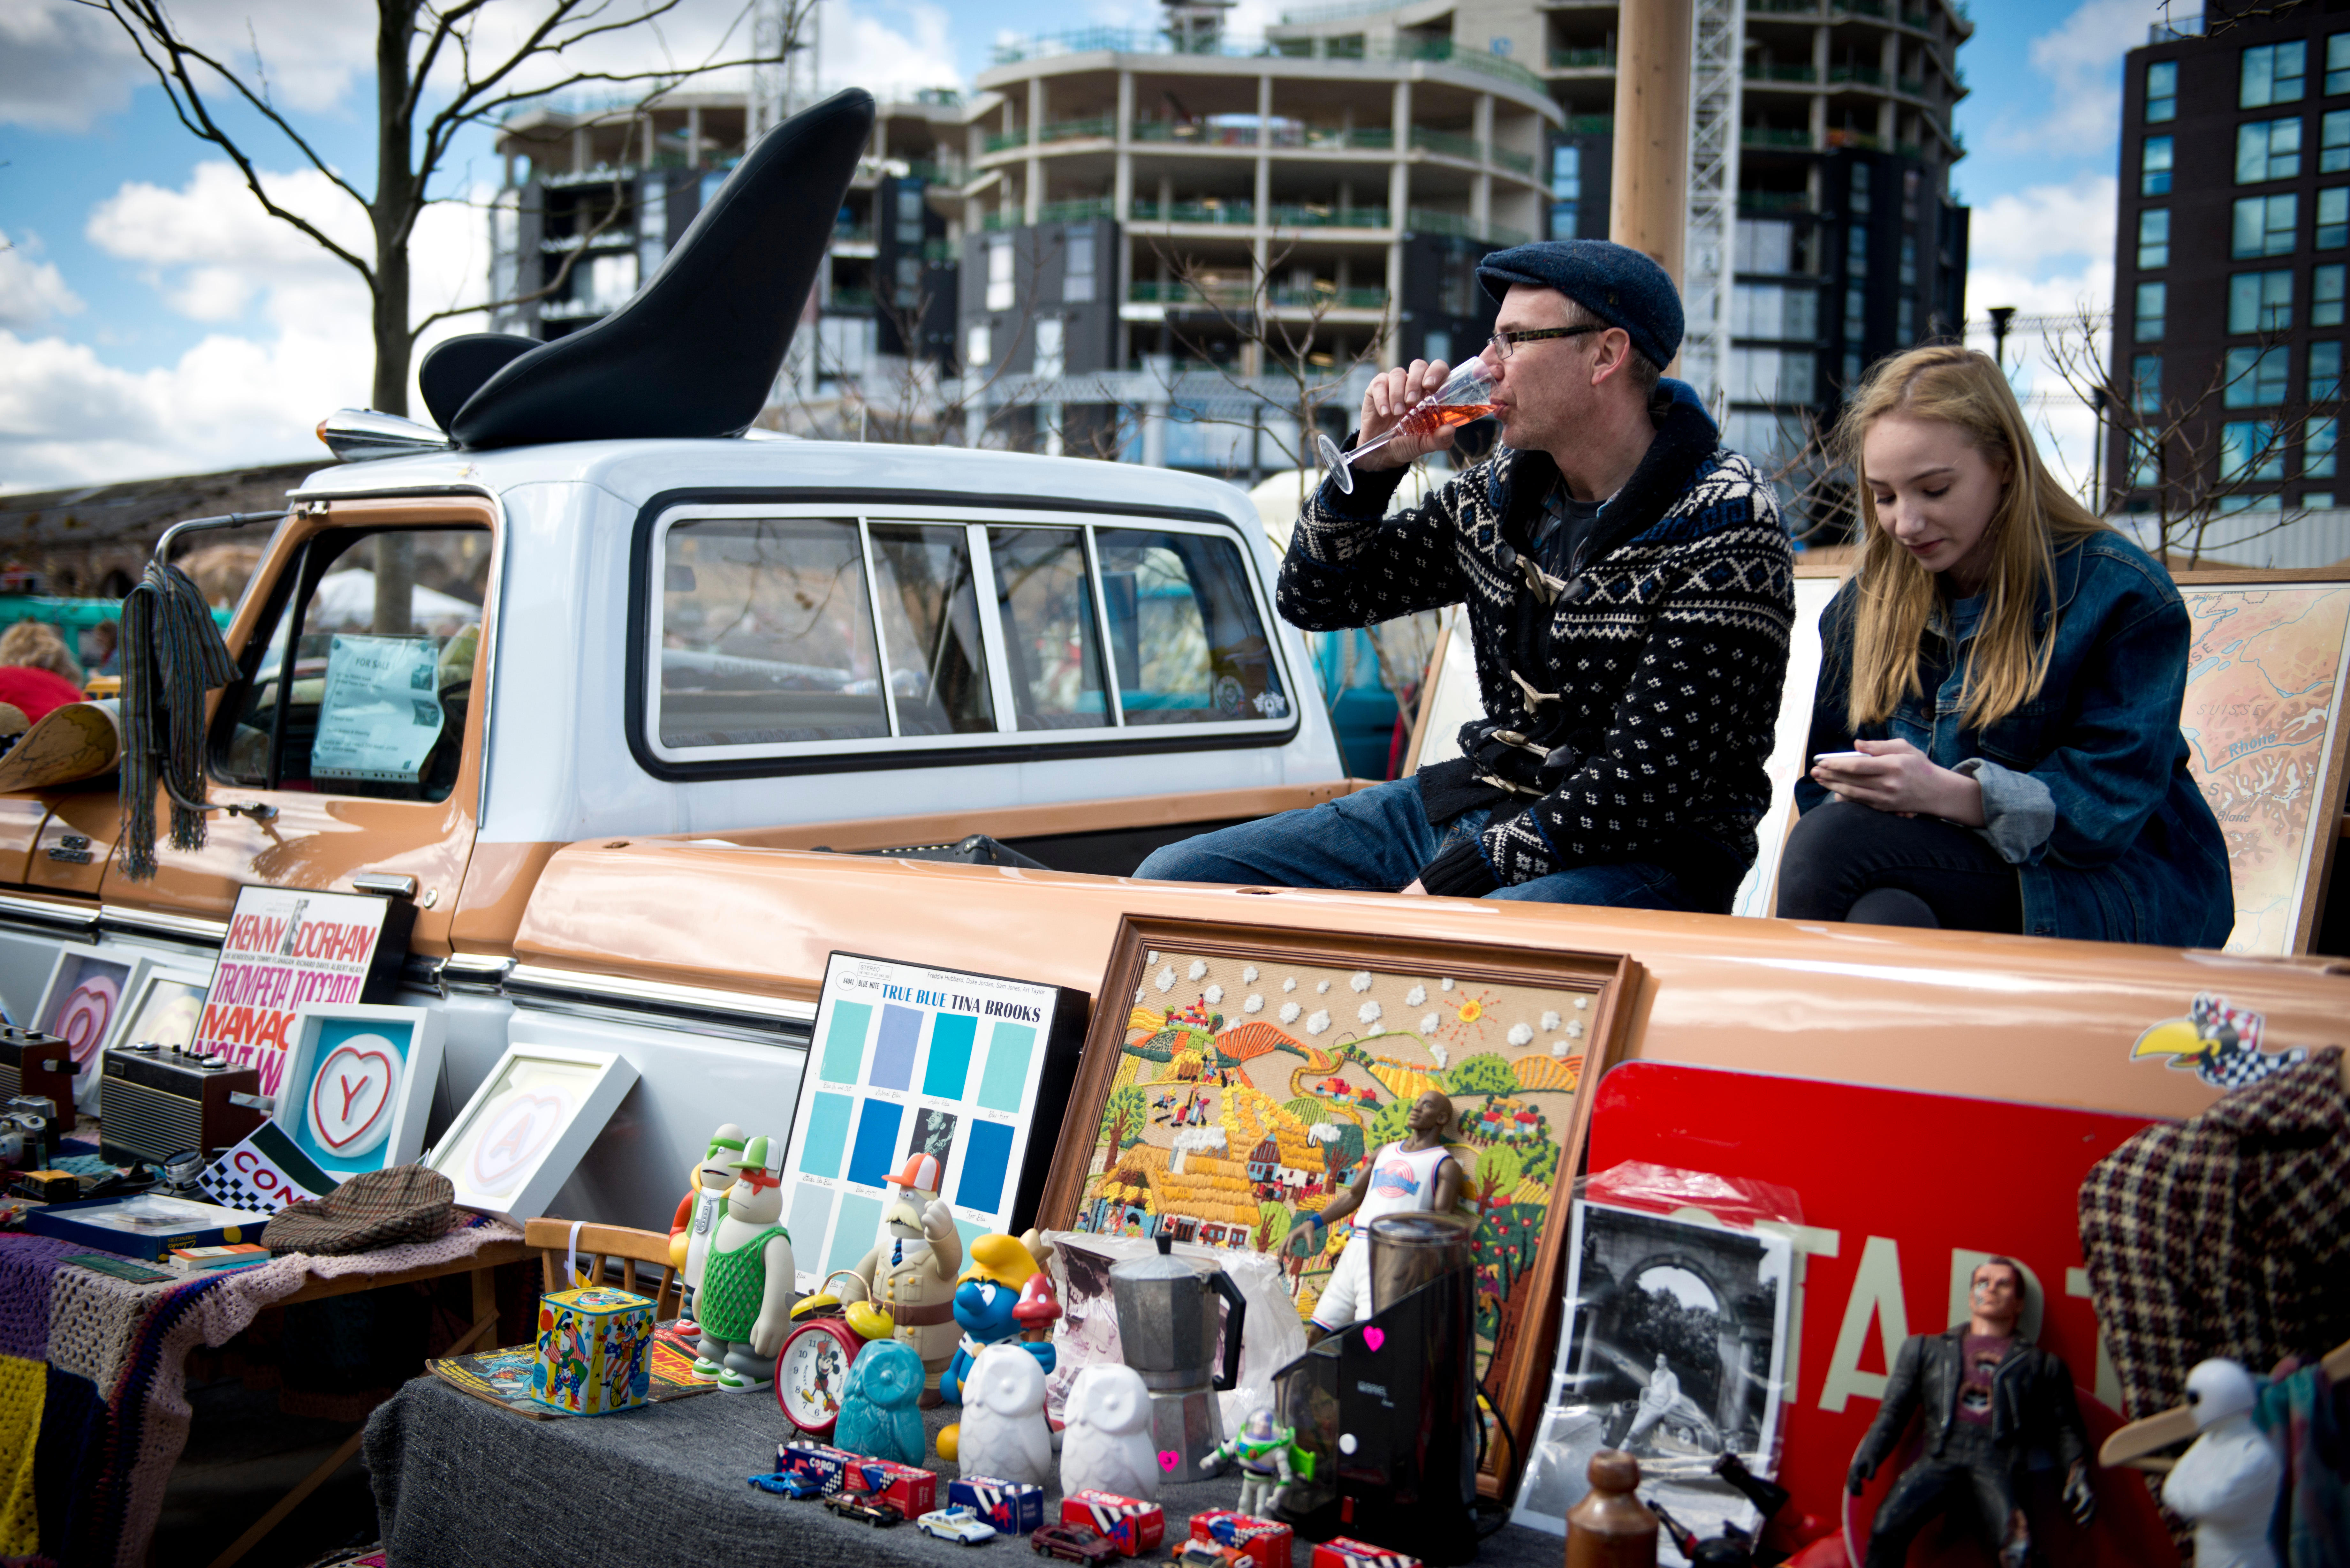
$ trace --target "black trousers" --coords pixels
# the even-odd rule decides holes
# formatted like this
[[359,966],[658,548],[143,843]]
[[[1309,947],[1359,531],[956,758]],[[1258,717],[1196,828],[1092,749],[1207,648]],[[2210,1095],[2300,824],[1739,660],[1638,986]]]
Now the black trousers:
[[2022,1568],[2030,1551],[2030,1532],[2022,1511],[2013,1460],[1991,1449],[1987,1440],[1968,1441],[1971,1434],[1953,1431],[1941,1457],[1922,1458],[1898,1478],[1874,1516],[1864,1568],[1902,1568],[1911,1542],[1935,1517],[1951,1514],[1974,1517],[1977,1539],[1993,1552],[2003,1568]]
[[1975,832],[1939,818],[1906,817],[1856,803],[1833,799],[1803,815],[1790,836],[1780,867],[1777,912],[1780,918],[2006,932],[2022,930],[2022,910],[2018,874]]

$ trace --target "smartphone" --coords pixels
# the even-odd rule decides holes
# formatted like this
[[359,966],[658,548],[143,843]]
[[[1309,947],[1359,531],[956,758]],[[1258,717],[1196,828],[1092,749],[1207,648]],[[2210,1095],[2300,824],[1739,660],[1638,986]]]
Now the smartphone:
[[1816,753],[1812,760],[1815,765],[1822,763],[1837,763],[1866,760],[1868,754],[1856,751],[1840,751]]

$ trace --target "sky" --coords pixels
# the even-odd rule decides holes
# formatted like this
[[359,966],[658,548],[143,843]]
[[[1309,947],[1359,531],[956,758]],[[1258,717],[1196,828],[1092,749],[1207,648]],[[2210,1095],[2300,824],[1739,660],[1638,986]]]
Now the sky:
[[[44,489],[325,455],[311,431],[324,413],[369,401],[371,363],[365,286],[350,268],[263,211],[223,151],[190,134],[111,18],[73,0],[5,0],[0,26],[0,490]],[[2147,0],[1972,1],[1977,33],[1959,57],[1974,89],[1957,115],[1971,154],[1958,167],[1957,190],[1974,207],[1967,311],[1976,327],[1991,304],[2053,319],[2106,306],[2110,296],[2120,62],[2158,13]],[[182,0],[172,11],[195,41],[246,70],[331,171],[365,192],[372,167],[372,5],[366,0]],[[821,68],[826,87],[969,85],[998,38],[1030,32],[1043,14],[1056,26],[1148,24],[1156,0],[1078,0],[1048,12],[1010,0],[823,0]],[[488,249],[482,209],[498,177],[484,130],[459,140],[412,245],[417,312],[461,306],[483,299]],[[254,113],[222,113],[249,151],[273,200],[364,253],[365,213]],[[741,37],[741,0],[681,0],[649,45],[642,34],[608,41],[587,63],[620,69],[659,52],[673,62],[710,58]],[[2073,471],[2085,479],[2089,422],[2025,331],[2009,344],[2020,388]],[[1274,0],[1242,0],[1236,27],[1252,32],[1274,16]],[[494,0],[487,26],[508,29],[537,5]],[[442,323],[434,337],[483,327],[477,314]]]

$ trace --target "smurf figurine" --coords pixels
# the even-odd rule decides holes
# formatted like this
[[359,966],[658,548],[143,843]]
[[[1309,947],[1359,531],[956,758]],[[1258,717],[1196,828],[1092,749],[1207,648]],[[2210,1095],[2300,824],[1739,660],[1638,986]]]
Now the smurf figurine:
[[789,1233],[779,1222],[783,1201],[780,1179],[767,1168],[769,1139],[763,1136],[750,1138],[743,1151],[725,1162],[739,1174],[714,1232],[697,1305],[702,1334],[692,1375],[728,1392],[766,1386],[773,1378],[775,1357],[790,1325],[795,1274]]
[[678,1271],[682,1288],[682,1314],[691,1319],[712,1237],[723,1210],[725,1194],[734,1182],[735,1171],[725,1160],[743,1150],[746,1135],[732,1123],[722,1125],[712,1136],[701,1163],[689,1171],[689,1191],[680,1201],[671,1230],[670,1264]]
[[[890,1179],[899,1194],[883,1214],[880,1238],[841,1282],[843,1301],[871,1300],[891,1315],[896,1340],[912,1349],[925,1369],[926,1381],[933,1390],[953,1357],[960,1335],[951,1303],[963,1251],[951,1208],[938,1197],[942,1177],[938,1157],[918,1152]],[[941,1401],[927,1389],[922,1401],[926,1407]]]
[[[1016,1314],[1025,1285],[1040,1270],[1033,1254],[1018,1238],[993,1232],[975,1239],[971,1249],[972,1261],[958,1278],[951,1314],[964,1333],[940,1384],[941,1392],[949,1402],[962,1401],[962,1386],[981,1350],[996,1343],[1016,1339],[1023,1328]],[[1048,1375],[1055,1366],[1055,1351],[1050,1344],[1024,1343],[1021,1345]]]
[[1198,1468],[1211,1472],[1225,1459],[1237,1459],[1243,1475],[1238,1507],[1242,1513],[1263,1518],[1283,1506],[1288,1486],[1295,1478],[1291,1458],[1294,1432],[1276,1424],[1272,1409],[1261,1407],[1246,1417],[1240,1431],[1201,1458]]
[[849,1369],[833,1439],[836,1445],[848,1451],[906,1465],[919,1465],[924,1457],[926,1438],[917,1402],[922,1391],[923,1369],[919,1357],[904,1345],[886,1338],[866,1345]]

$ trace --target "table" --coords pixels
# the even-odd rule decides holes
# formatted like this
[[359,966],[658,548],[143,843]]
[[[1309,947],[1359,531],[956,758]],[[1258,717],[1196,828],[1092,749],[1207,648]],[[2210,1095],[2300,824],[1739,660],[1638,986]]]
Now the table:
[[[965,1549],[923,1537],[910,1525],[881,1531],[839,1520],[813,1501],[797,1501],[750,1488],[745,1478],[772,1469],[777,1441],[795,1436],[765,1390],[703,1395],[608,1417],[534,1421],[425,1376],[411,1381],[369,1419],[364,1449],[390,1563],[399,1565],[496,1568],[558,1562],[569,1568],[706,1568],[778,1564],[790,1568],[840,1568],[849,1563],[906,1568],[966,1568]],[[1558,1537],[1509,1525],[1482,1546],[1479,1568],[1556,1568],[1563,1547]],[[1236,1505],[1240,1481],[1231,1476],[1167,1489],[1161,1498],[1172,1535],[1198,1511]],[[951,1407],[925,1413],[932,1435],[956,1414]],[[941,1506],[955,1466],[937,1462]],[[1308,1568],[1307,1549],[1300,1549],[1292,1568]],[[1007,1554],[993,1568],[1034,1561]]]

